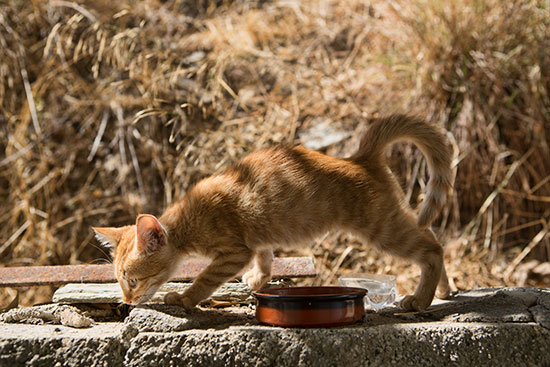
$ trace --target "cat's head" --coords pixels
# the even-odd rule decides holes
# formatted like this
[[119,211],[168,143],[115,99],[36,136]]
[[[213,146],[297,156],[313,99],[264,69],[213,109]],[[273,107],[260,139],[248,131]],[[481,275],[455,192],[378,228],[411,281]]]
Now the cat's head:
[[120,227],[107,227],[93,228],[97,238],[103,245],[112,249],[113,253],[114,272],[123,292],[123,302],[135,305],[145,302],[151,298],[161,285],[170,279],[178,264],[178,255],[173,247],[168,245],[167,232],[156,218],[151,215],[139,215],[135,225]]

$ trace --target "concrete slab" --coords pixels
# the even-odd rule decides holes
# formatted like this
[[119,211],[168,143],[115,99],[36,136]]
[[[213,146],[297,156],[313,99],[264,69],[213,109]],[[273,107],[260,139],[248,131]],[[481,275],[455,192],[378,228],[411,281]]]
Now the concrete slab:
[[511,366],[550,366],[549,290],[532,288],[506,288],[461,292],[448,301],[441,302],[420,313],[406,313],[396,308],[390,308],[378,313],[369,312],[362,322],[348,327],[317,329],[276,328],[257,324],[252,307],[233,307],[225,309],[203,309],[187,312],[177,307],[158,304],[133,309],[123,322],[96,322],[89,328],[77,329],[59,325],[37,325],[0,323],[0,366],[112,366],[228,366],[385,366],[389,365],[410,366],[483,366],[488,365]]
[[125,362],[129,366],[166,366],[179,364],[190,366],[384,366],[392,365],[403,366],[442,366],[446,365],[469,366],[542,366],[550,364],[550,356],[547,352],[550,339],[550,332],[532,323],[519,325],[513,324],[453,324],[437,322],[428,326],[424,323],[370,326],[362,324],[353,327],[332,329],[286,329],[262,327],[233,327],[223,330],[190,331],[178,333],[142,333],[137,336],[127,352]]

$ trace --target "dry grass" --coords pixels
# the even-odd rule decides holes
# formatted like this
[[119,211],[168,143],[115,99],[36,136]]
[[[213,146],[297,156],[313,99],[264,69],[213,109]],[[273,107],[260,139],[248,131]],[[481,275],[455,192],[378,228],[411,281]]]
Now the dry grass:
[[[307,143],[309,129],[324,124],[356,136],[369,116],[411,110],[441,124],[453,133],[459,151],[456,187],[452,202],[434,226],[447,245],[449,273],[457,288],[549,281],[524,275],[549,258],[550,176],[550,9],[545,1],[516,2],[460,0],[448,4],[433,0],[414,2],[308,1],[124,1],[117,2],[27,1],[0,2],[0,198],[3,210],[0,214],[0,262],[6,266],[99,262],[106,258],[93,239],[89,226],[129,224],[140,211],[158,214],[199,179],[220,171],[252,150],[278,143]],[[316,283],[333,283],[340,272],[354,271],[398,273],[401,290],[410,292],[416,283],[417,269],[365,248],[346,234],[326,236],[303,253],[315,255],[320,275]],[[411,202],[416,204],[427,176],[421,155],[410,145],[395,146],[391,158]],[[355,137],[323,148],[330,154],[345,156],[355,149]],[[50,290],[25,291],[24,304],[45,300]]]

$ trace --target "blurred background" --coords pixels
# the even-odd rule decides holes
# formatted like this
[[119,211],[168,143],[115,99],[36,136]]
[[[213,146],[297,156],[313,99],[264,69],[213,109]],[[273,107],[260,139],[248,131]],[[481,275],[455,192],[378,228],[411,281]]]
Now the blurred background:
[[[138,212],[158,215],[200,179],[221,172],[251,151],[277,144],[299,144],[337,156],[349,156],[357,146],[357,137],[368,125],[368,118],[401,112],[417,114],[451,131],[457,152],[455,192],[433,227],[446,246],[446,267],[454,289],[511,285],[546,286],[550,284],[550,95],[550,1],[455,0],[389,1],[324,0],[316,1],[172,0],[71,1],[9,0],[0,3],[0,267],[109,262],[109,256],[95,241],[90,226],[123,225],[133,223]],[[334,285],[338,276],[351,271],[397,274],[399,293],[411,292],[418,282],[419,270],[415,266],[377,252],[345,233],[332,233],[307,245],[299,252],[277,251],[278,256],[300,255],[314,256],[319,277],[309,283]],[[423,156],[410,144],[396,144],[387,155],[413,207],[420,201],[427,178]],[[20,296],[22,305],[48,301],[53,290],[48,287],[24,289]],[[0,309],[15,294],[13,289],[0,289]]]

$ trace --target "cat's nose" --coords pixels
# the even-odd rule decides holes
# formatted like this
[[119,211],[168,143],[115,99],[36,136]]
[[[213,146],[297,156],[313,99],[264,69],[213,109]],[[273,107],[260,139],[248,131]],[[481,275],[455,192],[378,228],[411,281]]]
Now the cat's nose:
[[122,299],[125,304],[130,305],[132,304],[132,301],[131,297],[126,297],[128,296],[123,295],[123,299]]

